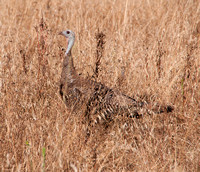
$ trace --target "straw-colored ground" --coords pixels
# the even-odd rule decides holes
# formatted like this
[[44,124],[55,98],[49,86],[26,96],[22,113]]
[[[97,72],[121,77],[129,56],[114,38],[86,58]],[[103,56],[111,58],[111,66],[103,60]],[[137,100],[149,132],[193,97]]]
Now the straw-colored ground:
[[[0,49],[1,88],[0,99],[0,171],[120,171],[200,171],[200,0],[194,0],[115,0],[87,0],[59,1],[47,0],[41,1],[28,0],[0,0],[0,36],[1,40]],[[129,121],[116,119],[114,124],[105,130],[100,125],[86,141],[86,123],[84,123],[84,114],[71,112],[66,108],[59,95],[59,82],[62,66],[63,53],[66,43],[63,37],[58,36],[58,32],[68,28],[76,32],[76,41],[73,50],[74,63],[79,73],[86,77],[94,75],[96,48],[95,36],[99,30],[106,34],[104,54],[101,62],[98,80],[110,87],[116,88],[132,97],[145,97],[153,104],[157,103],[173,105],[174,109],[172,113],[149,116],[145,116],[141,119]]]

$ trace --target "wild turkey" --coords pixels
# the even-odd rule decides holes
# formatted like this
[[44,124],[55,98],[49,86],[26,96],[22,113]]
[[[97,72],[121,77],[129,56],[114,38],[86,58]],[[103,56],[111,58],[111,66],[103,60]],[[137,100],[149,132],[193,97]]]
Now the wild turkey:
[[115,115],[121,115],[125,116],[129,118],[140,118],[142,115],[151,113],[151,111],[144,107],[146,103],[138,102],[134,99],[117,91],[118,90],[111,89],[100,83],[89,79],[86,79],[77,74],[74,66],[73,61],[71,50],[74,44],[75,38],[75,34],[70,29],[59,33],[67,38],[67,49],[65,55],[61,77],[60,86],[60,94],[67,107],[74,111],[79,110],[84,113],[91,124],[97,123],[101,121],[105,122],[109,122],[113,119]]

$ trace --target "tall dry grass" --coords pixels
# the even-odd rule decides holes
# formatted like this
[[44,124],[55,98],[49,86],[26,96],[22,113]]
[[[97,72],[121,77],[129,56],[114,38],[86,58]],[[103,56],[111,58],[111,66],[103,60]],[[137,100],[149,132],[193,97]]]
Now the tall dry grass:
[[[1,37],[0,52],[1,59],[0,127],[0,167],[1,171],[101,171],[200,171],[200,165],[200,23],[200,2],[196,0],[171,0],[167,1],[153,0],[130,1],[116,0],[88,1],[90,0],[58,1],[45,0],[41,2],[20,0],[1,0],[0,5],[0,33]],[[153,103],[174,105],[174,111],[169,114],[163,114],[151,116],[144,116],[141,120],[125,121],[116,119],[114,124],[107,129],[99,127],[85,142],[87,126],[84,122],[83,114],[75,114],[67,109],[60,98],[58,89],[65,43],[64,38],[58,36],[58,32],[68,28],[76,32],[76,41],[73,50],[74,63],[79,73],[86,77],[94,75],[95,65],[96,42],[95,35],[99,29],[105,34],[105,47],[98,74],[98,80],[110,87],[117,88],[121,91],[133,97],[142,97]]]

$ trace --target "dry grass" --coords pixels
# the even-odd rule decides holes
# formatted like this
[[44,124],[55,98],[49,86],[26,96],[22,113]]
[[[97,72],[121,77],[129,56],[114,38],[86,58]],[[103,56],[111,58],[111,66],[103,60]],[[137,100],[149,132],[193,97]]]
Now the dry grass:
[[[200,171],[200,25],[200,4],[198,0],[171,0],[167,1],[129,0],[114,0],[56,1],[46,0],[39,2],[31,0],[27,1],[1,0],[0,5],[0,31],[1,39],[0,50],[1,62],[0,125],[0,171],[89,171]],[[95,36],[98,30],[105,34],[105,47],[98,73],[98,80],[107,85],[118,89],[131,96],[146,96],[152,103],[167,104],[173,105],[175,109],[172,113],[145,117],[139,120],[127,121],[116,119],[115,123],[107,129],[97,128],[85,143],[86,131],[83,114],[76,114],[68,111],[60,98],[58,89],[65,43],[64,38],[58,36],[58,32],[67,28],[73,30],[76,34],[76,40],[73,52],[75,65],[79,73],[86,77],[91,77],[95,71],[96,41]]]

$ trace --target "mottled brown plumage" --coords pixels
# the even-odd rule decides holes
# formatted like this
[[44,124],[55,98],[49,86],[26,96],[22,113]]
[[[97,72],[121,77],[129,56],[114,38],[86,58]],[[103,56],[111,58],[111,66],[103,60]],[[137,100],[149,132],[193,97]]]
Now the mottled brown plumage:
[[75,38],[75,34],[71,30],[67,30],[59,33],[67,38],[68,44],[63,63],[63,67],[61,76],[60,87],[60,94],[67,107],[74,111],[78,110],[82,112],[87,118],[90,124],[95,123],[102,122],[107,122],[111,121],[117,115],[121,115],[130,118],[135,118],[133,117],[140,118],[144,114],[149,114],[151,111],[145,108],[145,104],[141,102],[138,102],[132,98],[128,96],[123,94],[117,90],[111,89],[102,84],[89,79],[86,79],[78,75],[75,69],[73,64],[73,60],[71,52]]

